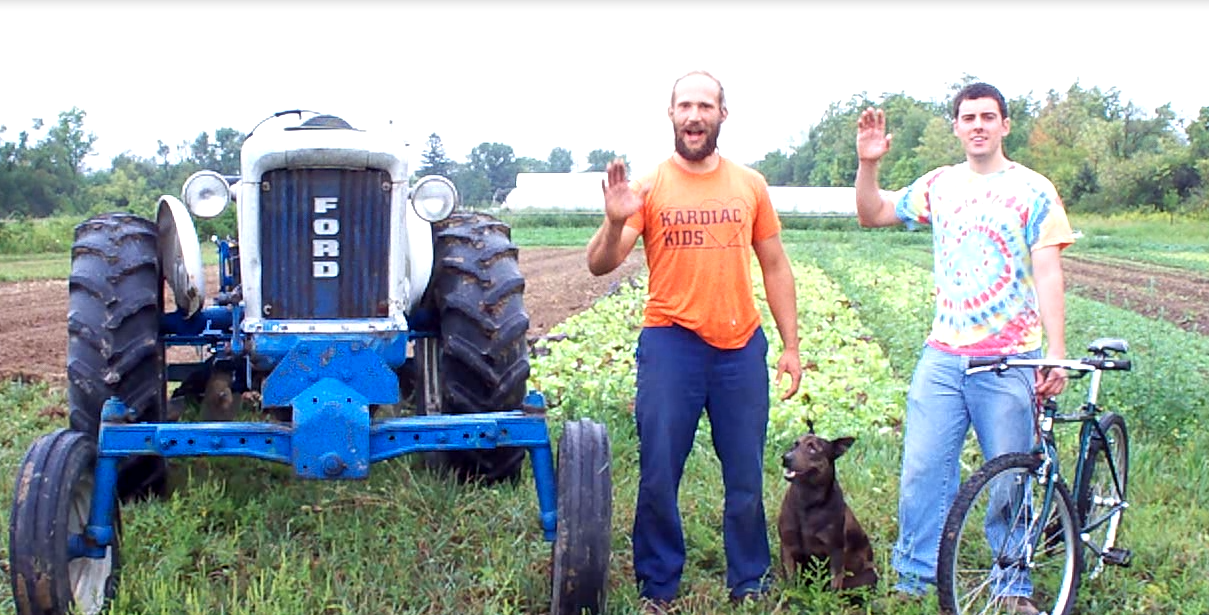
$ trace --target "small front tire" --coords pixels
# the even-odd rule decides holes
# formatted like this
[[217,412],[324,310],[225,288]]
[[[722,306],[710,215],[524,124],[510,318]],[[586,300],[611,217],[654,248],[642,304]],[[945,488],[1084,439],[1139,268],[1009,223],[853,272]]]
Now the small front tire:
[[604,426],[585,419],[567,423],[559,440],[557,478],[557,528],[553,551],[552,582],[552,615],[579,615],[584,612],[595,614],[606,612],[607,582],[611,544],[612,502],[610,445]]
[[[102,612],[115,593],[120,562],[118,532],[114,532],[115,542],[107,547],[105,558],[97,559],[72,554],[70,544],[83,537],[88,522],[94,487],[97,450],[91,438],[80,432],[62,429],[35,441],[19,465],[10,522],[10,572],[16,612],[21,615],[56,615],[70,613],[96,614]],[[114,503],[114,528],[120,528],[118,508]]]

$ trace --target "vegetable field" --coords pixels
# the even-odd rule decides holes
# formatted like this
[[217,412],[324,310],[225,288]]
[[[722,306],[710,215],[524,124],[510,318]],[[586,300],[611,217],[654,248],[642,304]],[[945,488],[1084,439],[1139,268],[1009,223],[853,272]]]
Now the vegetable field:
[[[172,463],[172,496],[123,507],[122,580],[112,613],[325,613],[545,613],[549,607],[550,545],[542,540],[531,474],[516,485],[459,485],[406,458],[375,465],[366,482],[332,483],[296,480],[288,468],[252,461],[191,459]],[[931,318],[930,236],[926,232],[786,230],[784,236],[796,277],[805,379],[795,399],[773,403],[765,460],[765,500],[773,549],[776,554],[775,515],[785,488],[779,457],[810,418],[824,436],[856,435],[858,441],[837,466],[847,499],[871,537],[883,583],[861,606],[851,606],[805,580],[778,580],[767,602],[733,609],[725,600],[719,469],[704,420],[679,493],[689,551],[678,613],[935,613],[935,600],[905,606],[889,601],[890,553],[896,532],[897,474],[906,384]],[[1209,285],[1209,230],[1156,226],[1149,233],[1105,221],[1076,221],[1085,238],[1068,251],[1068,349],[1076,355],[1095,337],[1127,338],[1135,370],[1106,376],[1102,404],[1125,416],[1131,433],[1130,509],[1125,516],[1120,543],[1134,551],[1133,567],[1111,570],[1081,587],[1078,605],[1082,613],[1209,612],[1209,589],[1202,578],[1209,565],[1209,396],[1209,328],[1198,293]],[[633,425],[634,350],[646,288],[640,265],[596,293],[600,299],[567,303],[568,318],[550,323],[534,338],[531,387],[546,394],[554,440],[564,420],[589,417],[607,424],[612,442],[614,501],[610,612],[634,613],[638,603],[632,577],[629,535],[637,484],[636,438]],[[0,476],[10,476],[32,439],[66,423],[62,390],[54,381],[15,369],[0,387]],[[569,245],[580,251],[593,229],[516,229],[522,246]],[[551,286],[544,300],[578,292],[571,280],[588,275],[581,263],[567,266]],[[771,360],[780,352],[771,319],[766,315]],[[6,528],[11,491],[0,489],[0,515]],[[0,564],[7,574],[8,532],[0,540]],[[0,589],[0,609],[12,609],[7,582]],[[971,446],[963,464],[968,471],[981,461]],[[1082,389],[1076,381],[1064,401],[1076,404]],[[1110,287],[1105,269],[1120,273],[1121,284]],[[250,402],[242,410],[250,421],[260,416]],[[1072,443],[1078,434],[1059,433],[1060,443]]]

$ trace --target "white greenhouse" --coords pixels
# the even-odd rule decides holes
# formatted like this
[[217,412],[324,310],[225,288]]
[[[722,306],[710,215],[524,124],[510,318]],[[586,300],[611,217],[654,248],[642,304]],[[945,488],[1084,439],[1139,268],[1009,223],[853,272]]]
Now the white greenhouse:
[[[606,172],[583,172],[579,173],[521,173],[517,175],[516,186],[508,195],[503,205],[504,209],[515,212],[536,211],[559,211],[597,213],[603,211],[602,183],[606,178]],[[854,188],[849,187],[806,187],[772,186],[768,189],[775,210],[782,214],[809,216],[855,216]]]

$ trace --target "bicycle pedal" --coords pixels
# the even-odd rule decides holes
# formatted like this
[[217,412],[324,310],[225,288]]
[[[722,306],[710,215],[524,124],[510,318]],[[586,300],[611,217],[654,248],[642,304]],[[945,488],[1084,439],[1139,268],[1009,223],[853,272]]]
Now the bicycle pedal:
[[1131,550],[1113,547],[1105,551],[1103,555],[1103,561],[1107,564],[1122,567],[1127,567],[1131,564],[1132,554]]

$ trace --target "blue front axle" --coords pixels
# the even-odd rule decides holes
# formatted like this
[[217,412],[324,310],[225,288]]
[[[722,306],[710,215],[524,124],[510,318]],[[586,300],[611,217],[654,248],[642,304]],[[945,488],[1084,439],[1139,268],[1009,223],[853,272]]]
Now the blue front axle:
[[[105,557],[105,547],[113,543],[118,465],[123,458],[141,455],[169,457],[212,456],[248,457],[292,465],[297,476],[308,479],[366,479],[369,464],[411,453],[514,447],[527,448],[532,465],[545,541],[555,540],[557,495],[552,451],[544,416],[518,410],[477,414],[437,415],[371,420],[363,398],[337,381],[325,379],[295,400],[293,424],[242,422],[156,423],[126,423],[128,408],[116,397],[106,402],[98,439],[98,460],[89,523],[84,536],[68,541],[72,556]],[[525,401],[526,408],[544,409],[544,399],[534,392]]]

